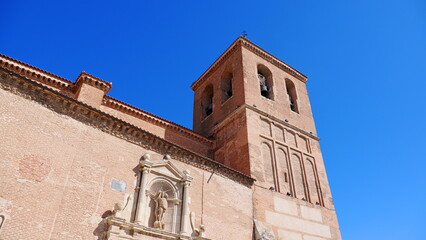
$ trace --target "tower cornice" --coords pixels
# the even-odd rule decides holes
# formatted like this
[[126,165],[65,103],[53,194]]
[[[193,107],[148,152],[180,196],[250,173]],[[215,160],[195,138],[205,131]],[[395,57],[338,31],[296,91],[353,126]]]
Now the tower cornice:
[[266,60],[281,69],[303,82],[305,83],[307,81],[308,77],[286,63],[265,50],[249,40],[245,37],[240,36],[225,50],[207,70],[190,86],[194,90],[198,88],[211,74],[213,72],[234,52],[240,47],[243,47],[249,50],[258,56]]
[[318,141],[321,139],[313,133],[312,132],[308,132],[288,122],[284,121],[277,117],[267,113],[257,108],[247,104],[243,104],[236,109],[224,119],[220,122],[215,125],[214,129],[219,129],[228,124],[231,119],[241,111],[244,109],[248,109],[257,113],[262,116],[278,123],[297,132],[314,140]]

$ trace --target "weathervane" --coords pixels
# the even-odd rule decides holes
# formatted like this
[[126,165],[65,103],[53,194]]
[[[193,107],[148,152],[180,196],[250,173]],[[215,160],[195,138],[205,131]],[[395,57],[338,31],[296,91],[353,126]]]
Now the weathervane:
[[247,35],[248,35],[246,30],[243,30],[242,33],[242,37],[247,37]]

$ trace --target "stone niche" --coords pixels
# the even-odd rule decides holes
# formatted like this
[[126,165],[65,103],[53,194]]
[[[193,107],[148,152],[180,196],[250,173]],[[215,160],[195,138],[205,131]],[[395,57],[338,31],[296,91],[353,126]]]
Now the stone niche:
[[206,239],[200,234],[194,234],[194,229],[190,225],[190,211],[189,206],[190,186],[193,179],[190,175],[188,170],[182,171],[177,168],[171,161],[170,156],[166,155],[162,160],[156,161],[150,161],[150,154],[145,154],[142,158],[139,164],[140,173],[138,177],[131,217],[124,217],[128,214],[122,214],[123,209],[120,204],[116,204],[114,208],[113,215],[107,219],[108,230],[106,239],[110,240],[127,239],[144,239],[149,236],[160,239]]
[[[142,176],[141,189],[145,188],[145,191],[140,191],[141,194],[145,193],[143,199],[140,197],[144,206],[138,205],[138,210],[135,221],[149,227],[175,233],[187,233],[186,226],[183,226],[184,220],[189,217],[188,213],[188,203],[187,199],[188,192],[188,188],[192,179],[187,171],[182,172],[175,167],[167,156],[162,161],[152,162],[145,160],[141,161],[142,174],[147,176]],[[185,200],[183,198],[185,193]]]

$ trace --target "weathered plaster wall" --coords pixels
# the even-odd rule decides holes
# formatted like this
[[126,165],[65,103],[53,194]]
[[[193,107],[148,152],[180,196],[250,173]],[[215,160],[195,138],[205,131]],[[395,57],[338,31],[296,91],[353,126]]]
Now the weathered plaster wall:
[[[1,128],[0,167],[2,187],[0,191],[0,214],[6,215],[6,221],[0,233],[1,239],[98,239],[103,231],[102,216],[106,216],[116,202],[125,202],[128,196],[133,196],[138,172],[137,167],[141,156],[147,152],[151,153],[154,158],[161,159],[163,156],[84,124],[76,120],[57,113],[37,103],[1,89],[0,94],[0,121],[3,127]],[[251,192],[249,188],[225,177],[215,174],[207,184],[207,180],[211,173],[172,159],[182,170],[189,169],[194,178],[191,190],[191,211],[195,212],[199,223],[203,214],[203,223],[207,228],[206,235],[214,239],[247,239],[252,233],[252,213]],[[111,179],[117,179],[127,184],[126,190],[122,192],[111,189]],[[223,228],[224,224],[229,228]]]

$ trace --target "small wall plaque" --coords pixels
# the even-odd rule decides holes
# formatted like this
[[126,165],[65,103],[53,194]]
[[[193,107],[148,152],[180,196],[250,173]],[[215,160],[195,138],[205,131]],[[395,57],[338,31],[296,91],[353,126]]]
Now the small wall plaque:
[[125,192],[126,188],[126,183],[118,180],[116,179],[112,179],[111,184],[111,188],[118,191],[123,192]]

